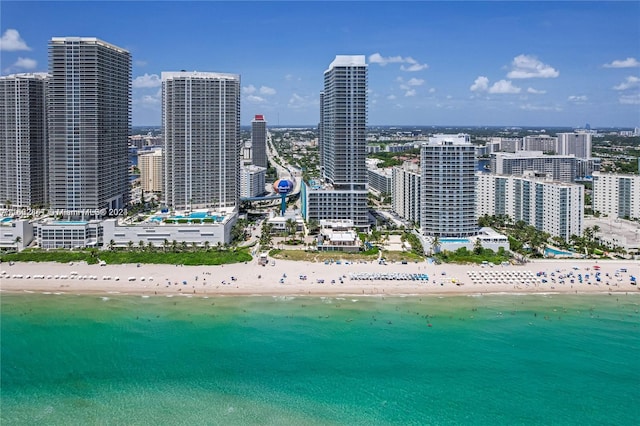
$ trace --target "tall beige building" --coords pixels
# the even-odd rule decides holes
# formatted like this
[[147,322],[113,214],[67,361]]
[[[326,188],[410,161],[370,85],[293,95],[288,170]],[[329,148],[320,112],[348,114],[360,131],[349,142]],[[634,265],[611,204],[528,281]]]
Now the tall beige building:
[[142,190],[146,192],[161,192],[163,189],[163,157],[161,149],[157,149],[151,152],[140,154],[138,157],[138,166],[140,170],[140,177]]

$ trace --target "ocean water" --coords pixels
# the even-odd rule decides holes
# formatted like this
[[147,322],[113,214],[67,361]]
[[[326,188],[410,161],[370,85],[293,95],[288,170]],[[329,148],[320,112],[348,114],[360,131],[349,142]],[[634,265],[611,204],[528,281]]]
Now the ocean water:
[[257,424],[292,425],[571,425],[637,425],[640,418],[640,295],[560,295],[363,298],[220,297],[216,298],[46,295],[5,295],[1,296],[0,424],[5,425],[201,424],[240,425]]

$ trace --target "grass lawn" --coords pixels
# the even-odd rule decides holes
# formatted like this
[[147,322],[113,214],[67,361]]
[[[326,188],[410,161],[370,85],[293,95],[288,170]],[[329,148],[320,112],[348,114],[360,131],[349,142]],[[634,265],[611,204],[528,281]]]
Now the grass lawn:
[[[284,250],[274,249],[269,252],[270,256],[276,259],[284,259],[298,261],[302,261],[319,262],[340,260],[349,261],[374,261],[378,259],[378,253],[376,249],[369,252],[348,253],[344,252],[325,252],[315,251],[293,250]],[[382,251],[382,257],[391,262],[404,261],[412,262],[416,261],[420,262],[425,259],[411,252],[387,251]]]
[[253,259],[246,249],[236,249],[235,251],[229,250],[221,250],[173,252],[152,251],[154,252],[120,250],[110,251],[97,251],[93,252],[88,250],[75,251],[65,250],[25,250],[19,253],[15,253],[0,255],[0,262],[14,261],[58,262],[62,263],[84,261],[90,264],[96,264],[99,258],[109,264],[129,264],[133,263],[150,264],[173,264],[196,265],[215,265],[245,262]]

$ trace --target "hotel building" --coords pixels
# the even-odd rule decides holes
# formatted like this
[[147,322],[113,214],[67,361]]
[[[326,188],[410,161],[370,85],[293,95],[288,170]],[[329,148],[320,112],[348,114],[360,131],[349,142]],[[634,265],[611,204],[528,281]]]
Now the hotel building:
[[477,173],[476,191],[477,195],[477,218],[487,215],[493,216],[505,215],[510,217],[514,222],[523,221],[539,230],[561,238],[568,241],[572,235],[581,235],[584,216],[583,210],[584,196],[584,186],[577,184],[548,180],[544,178],[535,177],[533,173],[529,173],[524,176],[510,176],[481,173]]
[[322,183],[305,182],[302,187],[302,211],[306,220],[341,219],[351,220],[357,228],[367,228],[369,223],[367,213],[367,189],[368,177],[366,163],[367,82],[367,66],[364,55],[338,55],[324,74],[324,91],[321,97],[320,130],[321,138],[319,142],[322,174]]
[[593,210],[602,214],[618,218],[636,219],[640,219],[640,175],[631,175],[593,172]]
[[48,113],[49,135],[49,199],[52,208],[68,210],[71,215],[82,215],[87,209],[121,209],[127,206],[130,191],[128,167],[128,139],[131,115],[131,56],[128,51],[93,37],[53,37],[49,44],[49,102]]
[[44,206],[47,202],[48,165],[47,160],[47,125],[46,102],[47,74],[15,74],[0,77],[0,204],[7,204],[12,207],[25,208],[38,205]]
[[162,125],[164,137],[164,194],[167,205],[177,209],[183,209],[236,207],[239,201],[240,138],[240,75],[208,72],[162,72]]
[[476,235],[478,231],[475,209],[475,147],[471,144],[469,135],[463,134],[456,135],[435,135],[421,146],[421,172],[420,221],[423,235],[430,237],[467,237]]
[[252,121],[251,146],[252,163],[257,166],[262,167],[266,169],[268,167],[267,162],[266,143],[267,145],[267,135],[266,122],[263,115],[256,115]]

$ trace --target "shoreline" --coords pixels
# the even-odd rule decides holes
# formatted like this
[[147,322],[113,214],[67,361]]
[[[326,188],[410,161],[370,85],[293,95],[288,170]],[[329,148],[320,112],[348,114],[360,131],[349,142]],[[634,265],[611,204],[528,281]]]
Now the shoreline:
[[[376,262],[322,263],[282,260],[275,260],[275,265],[260,266],[255,259],[251,262],[211,266],[159,265],[155,264],[91,265],[81,262],[65,264],[49,262],[20,262],[0,264],[0,294],[26,294],[33,293],[111,295],[216,297],[221,296],[400,296],[404,297],[465,295],[534,294],[591,294],[640,293],[639,285],[632,285],[631,276],[640,279],[640,261],[614,261],[572,260],[535,260],[523,265],[494,266],[470,264],[394,263],[381,265]],[[428,280],[419,280],[427,274]]]

